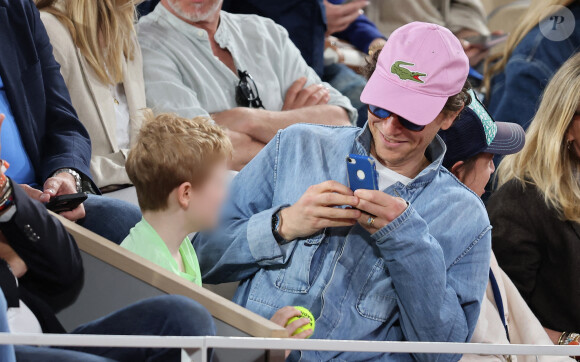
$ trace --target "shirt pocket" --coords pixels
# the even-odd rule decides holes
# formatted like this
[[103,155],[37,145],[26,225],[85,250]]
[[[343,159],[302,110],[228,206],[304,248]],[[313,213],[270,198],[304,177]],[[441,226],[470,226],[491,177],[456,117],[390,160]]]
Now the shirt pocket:
[[392,280],[383,259],[379,259],[372,268],[367,279],[362,288],[357,303],[356,308],[359,314],[363,317],[377,321],[384,322],[392,319],[398,311],[396,292],[392,283]]
[[281,269],[275,282],[275,286],[282,291],[294,293],[306,294],[322,269],[323,262],[328,249],[328,243],[324,242],[325,238],[325,230],[308,239],[298,241],[299,245],[296,246],[287,266]]

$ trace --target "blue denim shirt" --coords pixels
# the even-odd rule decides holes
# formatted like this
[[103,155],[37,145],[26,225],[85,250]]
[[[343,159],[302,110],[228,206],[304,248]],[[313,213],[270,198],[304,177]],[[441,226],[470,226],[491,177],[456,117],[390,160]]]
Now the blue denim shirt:
[[[360,226],[325,229],[310,237],[279,245],[272,234],[272,217],[281,207],[295,203],[310,186],[329,180],[347,184],[346,156],[351,153],[368,155],[372,137],[368,128],[295,125],[279,133],[234,179],[231,190],[231,199],[225,206],[221,227],[213,234],[201,234],[193,241],[199,256],[204,283],[217,283],[242,280],[234,299],[237,303],[267,318],[284,306],[294,305],[307,307],[316,317],[316,328],[312,338],[387,341],[435,341],[468,342],[475,327],[481,303],[488,280],[491,242],[489,218],[480,199],[441,166],[446,146],[438,136],[427,149],[427,156],[433,162],[406,186],[399,182],[383,191],[389,194],[402,197],[410,203],[406,211],[391,223],[372,235]],[[412,360],[411,355],[395,354],[390,356],[373,353],[348,353],[303,351],[303,361],[326,360]],[[460,359],[455,355],[417,355],[415,359],[423,361],[450,361]],[[290,360],[299,360],[300,352],[291,354]]]
[[518,123],[526,130],[538,108],[542,93],[555,72],[561,67],[563,63],[580,50],[580,2],[575,2],[569,6],[576,20],[576,26],[570,37],[562,41],[553,41],[545,37],[540,30],[539,26],[534,27],[522,40],[514,50],[503,72],[496,75],[492,80],[490,98],[487,102],[488,109],[496,121]]

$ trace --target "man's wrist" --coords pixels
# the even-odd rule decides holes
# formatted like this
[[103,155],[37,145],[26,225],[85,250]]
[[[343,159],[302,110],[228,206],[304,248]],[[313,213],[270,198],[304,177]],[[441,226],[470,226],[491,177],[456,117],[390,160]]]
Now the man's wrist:
[[278,234],[286,241],[290,241],[295,239],[288,231],[287,221],[288,217],[288,212],[289,208],[284,208],[278,212],[278,214],[280,225],[278,229]]
[[68,168],[62,168],[53,173],[51,177],[55,177],[59,175],[64,174],[71,176],[76,188],[77,192],[78,193],[82,192],[82,182],[80,174],[76,171],[72,169]]

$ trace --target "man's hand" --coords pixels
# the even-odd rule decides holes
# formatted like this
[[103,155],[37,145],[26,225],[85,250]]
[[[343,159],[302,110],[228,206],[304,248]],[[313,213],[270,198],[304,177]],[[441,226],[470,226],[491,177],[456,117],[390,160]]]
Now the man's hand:
[[311,186],[295,204],[281,211],[281,222],[279,230],[279,234],[286,240],[290,241],[300,237],[307,237],[327,227],[336,227],[351,226],[362,216],[359,210],[347,208],[342,208],[339,206],[347,206],[356,207],[360,200],[352,194],[354,193],[347,187],[335,181],[327,181],[317,185]]
[[[386,226],[402,214],[407,209],[407,202],[401,198],[392,196],[377,190],[367,190],[359,189],[353,194],[360,200],[356,207],[363,212],[358,219],[360,225],[372,234]],[[369,225],[369,217],[373,217],[374,221]]]
[[327,104],[330,99],[330,91],[321,84],[313,84],[305,88],[307,81],[307,77],[301,77],[290,86],[286,93],[284,104],[282,110],[284,111],[302,108],[311,106]]
[[[40,201],[44,203],[48,202],[52,198],[56,196],[72,194],[77,193],[76,182],[75,178],[68,173],[62,172],[46,180],[43,189],[43,193],[39,198]],[[82,204],[73,210],[61,213],[62,216],[72,221],[76,221],[85,217],[85,210]]]
[[[456,35],[460,40],[465,53],[469,59],[470,65],[473,67],[475,67],[489,55],[490,49],[484,48],[480,46],[472,44],[466,39],[480,35],[479,33],[473,30],[469,29],[463,29],[456,33]],[[491,34],[496,35],[500,35],[504,33],[501,31],[495,31]]]
[[8,243],[4,235],[0,231],[0,259],[4,259],[9,265],[11,270],[15,277],[20,278],[25,275],[28,269],[26,264],[12,248]]
[[344,30],[361,15],[364,13],[362,9],[369,5],[370,2],[366,0],[356,0],[346,4],[331,4],[328,0],[324,0],[324,3],[326,10],[327,30],[326,35],[330,35]]
[[[314,332],[311,330],[306,330],[294,336],[292,334],[296,332],[296,330],[310,323],[310,320],[307,318],[303,318],[296,320],[289,324],[287,324],[290,319],[294,317],[299,317],[302,313],[295,308],[290,306],[287,306],[280,309],[274,314],[270,320],[280,326],[286,329],[290,338],[299,339],[304,339],[310,336]],[[288,357],[291,351],[286,349],[286,358]]]
[[26,193],[30,198],[37,201],[41,201],[41,197],[46,194],[41,191],[30,186],[26,184],[20,184],[20,186]]
[[257,155],[265,145],[265,144],[255,140],[247,134],[234,131],[228,129],[226,132],[232,143],[234,150],[232,157],[228,165],[229,169],[239,171]]

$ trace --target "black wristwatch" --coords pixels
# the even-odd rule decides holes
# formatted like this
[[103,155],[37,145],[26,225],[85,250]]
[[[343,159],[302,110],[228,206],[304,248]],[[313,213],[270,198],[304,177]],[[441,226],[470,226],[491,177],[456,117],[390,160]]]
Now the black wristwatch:
[[271,228],[272,226],[272,233],[274,237],[278,244],[284,244],[288,242],[279,234],[279,230],[281,223],[280,224],[281,219],[280,214],[281,210],[279,210],[279,211],[272,215],[272,223]]

